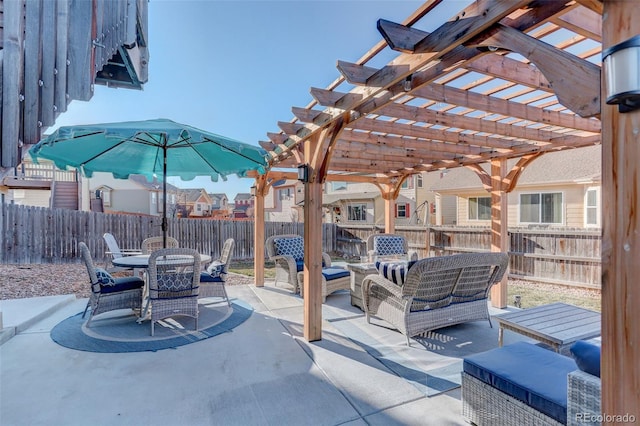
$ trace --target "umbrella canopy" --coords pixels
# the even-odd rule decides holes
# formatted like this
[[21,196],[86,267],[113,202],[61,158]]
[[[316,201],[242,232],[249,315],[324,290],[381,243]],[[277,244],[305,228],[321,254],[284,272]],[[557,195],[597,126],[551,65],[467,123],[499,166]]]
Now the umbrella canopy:
[[85,177],[91,177],[94,172],[111,172],[115,178],[127,179],[131,174],[145,175],[150,182],[155,176],[163,180],[163,198],[164,202],[162,228],[166,238],[166,177],[178,177],[184,180],[191,180],[198,176],[209,176],[214,182],[231,174],[245,176],[248,171],[256,170],[260,175],[266,173],[267,166],[266,153],[262,148],[250,145],[225,137],[166,119],[61,127],[55,132],[32,147],[29,151],[34,161],[43,158],[52,160],[59,169],[78,168]]

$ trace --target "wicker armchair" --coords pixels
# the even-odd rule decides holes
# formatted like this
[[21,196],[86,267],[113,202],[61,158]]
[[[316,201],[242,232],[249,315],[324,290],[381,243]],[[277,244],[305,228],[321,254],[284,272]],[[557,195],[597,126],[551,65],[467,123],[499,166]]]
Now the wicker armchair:
[[422,259],[413,264],[406,273],[403,286],[398,285],[379,274],[373,274],[365,277],[362,284],[363,305],[367,321],[374,315],[389,323],[406,336],[408,346],[411,337],[423,332],[468,321],[486,319],[491,324],[487,300],[491,286],[501,280],[508,266],[508,255],[504,253],[473,253]]
[[142,254],[150,254],[154,251],[159,249],[168,248],[179,248],[179,243],[175,238],[167,236],[166,239],[166,247],[163,247],[163,236],[157,236],[155,237],[150,237],[143,240],[141,248]]
[[377,256],[383,256],[402,255],[407,257],[407,260],[411,261],[418,260],[418,253],[414,250],[408,250],[408,243],[405,237],[397,234],[371,234],[367,240],[367,253],[371,259]]
[[92,320],[96,315],[106,312],[119,309],[140,309],[142,304],[142,293],[144,282],[140,277],[132,277],[114,278],[109,275],[107,271],[95,267],[89,250],[85,243],[81,242],[79,244],[80,255],[85,264],[89,276],[91,288],[91,293],[83,314],[83,319],[91,306],[91,314],[87,322],[87,327],[89,327]]
[[[268,238],[265,243],[269,259],[275,262],[275,269],[276,273],[275,280],[275,284],[286,282],[293,287],[293,293],[298,293],[299,289],[297,275],[297,273],[303,270],[304,261],[303,240],[301,236],[293,234],[277,235]],[[322,267],[331,267],[331,257],[326,253],[322,253],[323,261]]]
[[225,241],[220,258],[209,265],[206,272],[201,272],[200,279],[199,298],[212,297],[220,297],[227,301],[227,303],[230,307],[230,302],[225,287],[227,275],[232,253],[235,245],[235,240],[230,238]]
[[156,249],[150,256],[148,273],[149,291],[149,301],[151,308],[151,335],[154,336],[154,324],[161,319],[176,316],[188,316],[195,319],[195,330],[198,330],[198,295],[200,276],[200,255],[196,250],[183,248]]

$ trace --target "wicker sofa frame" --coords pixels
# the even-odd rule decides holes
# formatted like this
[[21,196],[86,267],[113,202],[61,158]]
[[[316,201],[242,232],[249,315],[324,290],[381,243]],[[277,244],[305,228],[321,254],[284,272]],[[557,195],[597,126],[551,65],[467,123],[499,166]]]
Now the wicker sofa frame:
[[[296,262],[294,258],[290,255],[278,253],[275,244],[275,239],[286,238],[301,238],[301,236],[294,234],[286,234],[284,235],[275,235],[268,238],[265,243],[269,259],[275,262],[275,286],[279,283],[287,283],[293,287],[293,292],[298,294],[299,290]],[[324,267],[331,267],[331,257],[326,253],[322,253],[323,263]]]
[[407,337],[407,344],[410,345],[410,338],[423,332],[465,322],[486,319],[491,323],[487,302],[491,286],[501,280],[507,268],[509,256],[505,253],[467,253],[419,260],[407,271],[404,286],[399,286],[378,274],[367,275],[362,282],[362,297],[366,320],[370,323],[371,316],[376,316],[391,324]]
[[577,370],[569,373],[567,387],[568,391],[567,398],[567,424],[570,426],[583,426],[586,424],[601,424],[598,422],[589,422],[584,418],[587,414],[590,419],[597,419],[601,414],[601,381],[599,377],[592,375],[581,370]]
[[[466,421],[476,425],[507,426],[534,425],[551,425],[556,426],[561,424],[554,419],[536,410],[519,400],[489,385],[462,371],[462,389],[463,415]],[[567,380],[567,426],[592,425],[600,425],[597,421],[592,422],[584,419],[598,419],[601,413],[601,387],[600,378],[579,370],[569,373]]]

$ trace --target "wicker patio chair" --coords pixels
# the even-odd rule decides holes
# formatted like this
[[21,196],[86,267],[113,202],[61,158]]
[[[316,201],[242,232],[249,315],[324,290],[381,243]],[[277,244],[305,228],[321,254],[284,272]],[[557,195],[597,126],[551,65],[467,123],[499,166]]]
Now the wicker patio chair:
[[85,264],[89,276],[91,288],[91,293],[83,314],[83,319],[91,306],[91,314],[87,322],[87,327],[89,327],[92,319],[97,315],[106,312],[119,309],[140,309],[142,304],[143,291],[144,281],[138,277],[130,277],[114,278],[106,271],[100,268],[95,267],[90,253],[88,248],[84,242],[80,242],[79,245],[80,254]]
[[[297,273],[303,270],[304,264],[304,250],[303,237],[293,234],[271,236],[267,239],[265,245],[269,259],[275,262],[275,284],[285,282],[293,286],[293,293],[298,293],[299,289]],[[326,253],[322,253],[322,267],[331,267],[331,257]]]
[[149,300],[151,312],[151,335],[154,336],[154,326],[157,321],[174,316],[188,316],[195,319],[195,330],[198,330],[198,295],[200,275],[200,255],[196,250],[184,248],[170,248],[156,250],[150,255],[148,272],[149,294]]
[[[142,254],[150,254],[154,251],[159,249],[163,249],[163,236],[157,236],[155,237],[150,237],[143,240],[141,248]],[[166,239],[166,248],[179,248],[179,243],[175,238],[167,236]]]
[[[141,250],[135,250],[121,249],[117,241],[114,236],[110,233],[104,233],[103,237],[108,248],[108,254],[110,254],[112,259],[117,259],[126,256],[143,254]],[[107,272],[130,271],[134,268],[127,268],[115,266],[113,264],[107,268]]]
[[408,242],[404,236],[395,234],[371,234],[367,240],[367,253],[371,259],[380,256],[390,256],[397,255],[406,256],[407,260],[411,261],[418,260],[418,253],[414,250],[408,250]]
[[200,273],[200,279],[199,298],[212,297],[220,297],[227,301],[227,303],[230,307],[230,302],[225,287],[227,275],[232,253],[235,245],[235,241],[232,237],[225,241],[220,258],[216,261],[212,262],[207,268],[206,272]]
[[365,277],[362,284],[363,305],[367,321],[370,323],[371,316],[375,316],[389,323],[406,336],[408,346],[411,337],[423,332],[469,321],[485,319],[491,324],[487,301],[491,286],[500,281],[507,268],[508,262],[508,254],[497,253],[472,253],[422,259],[413,264],[406,273],[403,285],[399,285],[379,274],[373,274]]

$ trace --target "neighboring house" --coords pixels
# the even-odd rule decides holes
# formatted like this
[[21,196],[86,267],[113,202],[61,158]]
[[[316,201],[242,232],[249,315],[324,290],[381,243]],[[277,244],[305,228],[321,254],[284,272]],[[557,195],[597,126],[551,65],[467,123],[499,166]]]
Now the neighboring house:
[[273,185],[271,189],[265,197],[265,220],[275,222],[303,222],[303,214],[304,184],[297,180],[282,180]]
[[238,193],[234,199],[233,218],[236,219],[248,218],[252,218],[254,214],[254,201],[252,196],[248,193]]
[[[372,184],[331,181],[325,184],[323,202],[325,209],[325,222],[334,223],[372,225],[384,225],[384,201],[378,187]],[[396,224],[401,225],[416,224],[416,205],[415,176],[410,176],[403,184],[396,202],[395,210]]]
[[[601,224],[601,149],[599,145],[556,152],[546,153],[529,164],[522,173],[514,190],[508,194],[508,226],[540,226],[590,228],[599,228]],[[441,196],[454,196],[456,200],[456,209],[450,212],[444,210],[438,213],[449,216],[441,219],[441,224],[454,223],[464,226],[489,226],[491,217],[491,203],[490,194],[482,187],[479,177],[471,170],[462,167],[450,170],[430,188]],[[508,162],[509,169],[516,163],[515,159]],[[484,164],[483,168],[488,171],[490,164]]]
[[213,200],[205,190],[201,188],[191,188],[187,189],[179,189],[177,192],[177,201],[179,212],[180,210],[183,215],[186,210],[186,217],[208,217],[212,216],[212,206]]
[[[138,175],[130,175],[129,179],[116,179],[109,173],[95,172],[91,178],[82,178],[83,198],[82,210],[99,210],[92,206],[101,204],[103,211],[109,213],[118,213],[118,212],[143,214],[157,216],[161,216],[163,207],[163,183],[158,181],[148,182],[144,176]],[[167,214],[170,218],[175,212],[177,187],[167,183]],[[100,204],[91,200],[102,200]]]
[[211,198],[212,202],[211,211],[212,217],[220,219],[226,219],[230,218],[232,214],[232,210],[229,204],[227,195],[223,193],[209,193],[209,197]]

